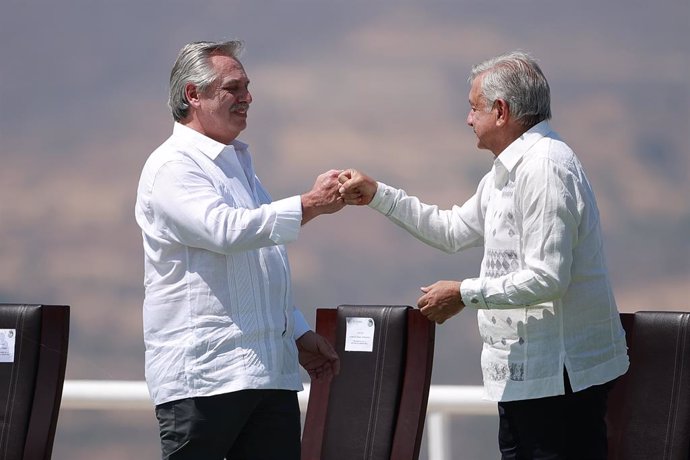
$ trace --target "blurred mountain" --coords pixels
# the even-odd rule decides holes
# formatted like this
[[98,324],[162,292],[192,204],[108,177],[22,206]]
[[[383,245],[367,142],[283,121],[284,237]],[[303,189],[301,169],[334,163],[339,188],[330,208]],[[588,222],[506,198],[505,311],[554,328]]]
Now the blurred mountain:
[[[512,49],[528,49],[539,59],[552,87],[553,126],[577,152],[594,185],[602,215],[609,265],[620,310],[662,309],[687,310],[690,291],[690,181],[690,5],[684,0],[660,0],[653,9],[641,1],[581,2],[556,5],[545,0],[517,2],[385,1],[212,1],[190,7],[181,1],[35,2],[7,1],[0,16],[0,102],[0,142],[3,162],[0,179],[0,302],[70,304],[73,312],[67,379],[143,379],[143,347],[141,334],[142,256],[140,235],[132,215],[138,176],[147,155],[169,135],[173,123],[165,105],[169,70],[182,44],[199,39],[243,38],[247,46],[243,61],[252,82],[254,101],[243,140],[250,144],[258,174],[276,199],[308,191],[317,175],[330,168],[357,168],[444,208],[466,200],[491,165],[491,153],[476,150],[474,135],[465,124],[469,68],[478,61]],[[480,249],[449,256],[424,246],[368,208],[348,208],[336,215],[321,217],[303,228],[299,241],[289,246],[297,302],[312,322],[315,308],[349,303],[416,304],[420,287],[440,279],[460,279],[478,274]],[[153,414],[108,414],[67,411],[61,415],[55,459],[157,458],[157,432]],[[472,313],[468,311],[439,327],[433,384],[481,384],[478,335]],[[459,440],[485,437],[493,447],[495,426],[458,421]],[[493,453],[465,446],[466,459],[494,458]],[[93,430],[103,423],[108,433]]]

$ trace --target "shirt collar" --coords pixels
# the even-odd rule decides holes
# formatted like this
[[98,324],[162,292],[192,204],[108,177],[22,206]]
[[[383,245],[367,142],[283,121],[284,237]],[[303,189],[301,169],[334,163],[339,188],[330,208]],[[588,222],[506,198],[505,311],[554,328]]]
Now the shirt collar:
[[507,171],[512,171],[527,151],[538,141],[552,131],[548,121],[542,121],[532,127],[527,131],[521,135],[515,140],[496,158],[495,162],[500,162]]
[[176,137],[180,137],[184,140],[189,142],[195,146],[200,152],[207,156],[212,160],[215,160],[223,151],[225,149],[229,147],[237,151],[247,150],[248,145],[238,140],[233,140],[230,145],[226,145],[208,137],[201,133],[178,122],[174,122],[173,132]]

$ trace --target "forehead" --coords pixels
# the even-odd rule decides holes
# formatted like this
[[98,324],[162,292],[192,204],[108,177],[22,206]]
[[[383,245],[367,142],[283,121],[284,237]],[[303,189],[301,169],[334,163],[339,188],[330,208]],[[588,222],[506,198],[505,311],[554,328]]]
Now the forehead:
[[210,57],[210,61],[218,76],[222,80],[235,79],[246,80],[247,76],[241,63],[236,59],[228,56],[217,54],[215,54]]
[[483,98],[482,99],[481,85],[482,75],[478,75],[472,82],[471,87],[469,93],[469,99],[471,103],[476,103],[480,102]]

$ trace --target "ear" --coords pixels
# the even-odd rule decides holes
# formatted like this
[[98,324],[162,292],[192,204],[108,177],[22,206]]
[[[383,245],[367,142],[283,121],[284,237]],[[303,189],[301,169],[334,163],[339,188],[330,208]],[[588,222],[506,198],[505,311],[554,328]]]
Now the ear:
[[497,99],[494,103],[494,107],[496,108],[496,124],[499,126],[505,125],[509,120],[510,116],[509,106],[506,100],[501,99]]
[[188,82],[185,86],[184,91],[185,97],[189,105],[193,107],[198,107],[199,103],[199,93],[196,86],[192,83]]

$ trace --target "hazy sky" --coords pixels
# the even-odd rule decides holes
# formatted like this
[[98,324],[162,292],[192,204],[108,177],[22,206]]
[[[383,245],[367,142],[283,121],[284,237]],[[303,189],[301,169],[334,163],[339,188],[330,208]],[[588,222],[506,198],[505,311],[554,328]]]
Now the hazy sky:
[[[147,155],[170,134],[172,121],[165,105],[169,70],[180,47],[192,40],[240,38],[247,42],[243,61],[251,80],[254,99],[243,139],[250,143],[259,176],[276,199],[308,190],[317,174],[328,168],[357,167],[442,207],[465,201],[492,162],[488,153],[477,151],[472,133],[465,125],[470,65],[513,48],[527,49],[537,57],[551,84],[555,128],[576,149],[594,185],[600,205],[614,287],[621,309],[686,308],[690,281],[690,183],[690,3],[686,0],[557,1],[553,0],[285,0],[205,1],[0,0],[0,146],[3,162],[0,181],[0,302],[68,303],[73,306],[68,378],[143,378],[141,334],[142,258],[140,235],[133,220],[134,195],[140,169]],[[448,256],[421,245],[368,209],[348,209],[305,226],[299,241],[288,248],[295,284],[295,299],[312,321],[314,307],[351,303],[415,303],[421,285],[438,280],[476,276],[481,252]],[[472,314],[462,314],[438,329],[434,383],[479,383],[478,336]],[[57,439],[56,459],[124,458],[121,443],[91,434],[89,418],[82,415],[63,425]],[[134,459],[156,451],[155,429],[127,433]],[[463,450],[475,460],[482,457],[469,445]],[[79,451],[69,451],[69,439],[79,439]]]

